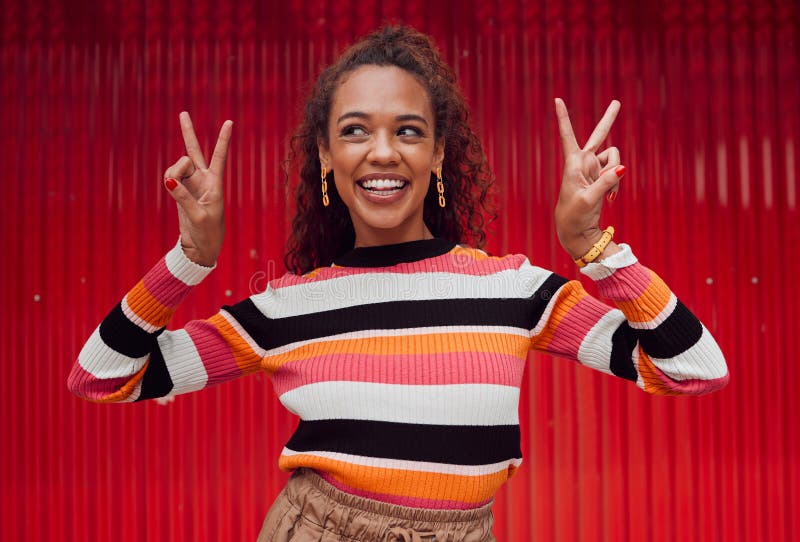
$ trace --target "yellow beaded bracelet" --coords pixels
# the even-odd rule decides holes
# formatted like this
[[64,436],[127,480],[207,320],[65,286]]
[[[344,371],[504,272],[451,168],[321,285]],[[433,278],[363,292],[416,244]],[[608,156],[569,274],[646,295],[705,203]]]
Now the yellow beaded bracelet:
[[581,268],[597,259],[611,241],[615,231],[612,225],[603,230],[602,238],[596,243],[592,247],[585,255],[580,258],[574,260],[580,269]]

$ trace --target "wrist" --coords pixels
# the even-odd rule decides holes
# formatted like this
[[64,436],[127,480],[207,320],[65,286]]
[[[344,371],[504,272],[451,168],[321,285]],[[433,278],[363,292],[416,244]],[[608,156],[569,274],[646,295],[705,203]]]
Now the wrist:
[[607,226],[602,232],[599,240],[594,243],[587,251],[580,256],[573,258],[574,262],[581,268],[585,267],[588,264],[599,260],[603,257],[611,255],[615,253],[614,247],[611,248],[611,251],[607,252],[606,251],[612,242],[615,230],[612,226]]
[[583,257],[601,238],[604,231],[597,229],[590,232],[584,232],[567,240],[560,238],[562,247],[565,249],[573,260]]
[[212,258],[205,256],[201,255],[196,249],[184,247],[181,243],[181,249],[185,256],[194,263],[201,266],[211,268],[215,267],[217,257]]
[[611,241],[599,256],[595,260],[595,262],[601,261],[606,258],[618,253],[622,251],[621,247],[613,241]]

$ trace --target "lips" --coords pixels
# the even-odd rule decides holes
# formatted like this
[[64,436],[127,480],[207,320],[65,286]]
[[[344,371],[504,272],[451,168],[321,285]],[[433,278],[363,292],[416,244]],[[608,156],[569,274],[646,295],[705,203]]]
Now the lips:
[[363,198],[370,202],[380,204],[385,204],[392,203],[403,197],[410,185],[410,180],[402,175],[390,173],[373,173],[363,176],[355,181]]
[[372,173],[356,179],[356,184],[365,190],[372,192],[388,192],[404,188],[409,182],[408,178],[394,173]]

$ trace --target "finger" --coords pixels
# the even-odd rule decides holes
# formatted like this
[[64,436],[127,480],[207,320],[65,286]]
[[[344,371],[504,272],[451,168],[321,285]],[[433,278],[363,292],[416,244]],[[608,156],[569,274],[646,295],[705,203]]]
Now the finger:
[[225,168],[229,144],[232,132],[233,121],[227,120],[222,125],[214,151],[209,169],[221,178],[224,172]]
[[191,159],[187,156],[182,156],[171,166],[164,172],[164,178],[173,178],[179,180],[185,179],[191,176],[197,169]]
[[187,154],[198,168],[205,169],[207,168],[206,163],[196,136],[190,116],[188,112],[184,111],[179,114],[180,123]]
[[564,157],[577,151],[580,149],[574,134],[567,109],[563,101],[559,98],[555,98],[555,107],[558,123]]
[[183,185],[174,178],[165,178],[164,184],[170,194],[177,203],[184,211],[192,223],[198,223],[201,221],[204,211],[195,198]]
[[595,152],[600,146],[607,136],[621,107],[620,101],[612,100],[605,113],[582,149],[585,151]]
[[616,168],[621,163],[621,159],[619,149],[615,147],[609,147],[597,155],[597,157],[601,165],[601,174],[608,170]]
[[620,165],[613,169],[608,170],[604,173],[594,182],[586,188],[590,201],[598,201],[607,195],[610,202],[614,200],[619,190],[620,179],[624,176],[626,170],[624,166]]

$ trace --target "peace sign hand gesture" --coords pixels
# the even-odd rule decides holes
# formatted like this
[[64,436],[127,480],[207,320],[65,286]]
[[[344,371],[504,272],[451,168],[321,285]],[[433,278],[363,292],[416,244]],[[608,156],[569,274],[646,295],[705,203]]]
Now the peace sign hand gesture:
[[[608,194],[609,201],[613,201],[619,186],[619,180],[625,172],[624,166],[620,166],[620,155],[617,147],[610,147],[599,153],[596,152],[607,136],[620,108],[620,102],[613,100],[583,148],[580,148],[576,140],[565,104],[561,99],[555,98],[555,106],[565,162],[561,188],[555,212],[556,226],[559,240],[563,248],[575,259],[582,256],[603,236],[599,224],[604,195]],[[608,255],[618,250],[615,244],[611,243],[603,254]]]
[[228,120],[223,123],[212,157],[211,164],[207,166],[194,130],[190,116],[187,112],[181,112],[179,118],[187,155],[183,156],[164,172],[164,183],[172,196],[177,202],[179,221],[181,245],[187,257],[196,263],[209,267],[214,265],[220,252],[225,233],[224,220],[223,177],[233,122]]

